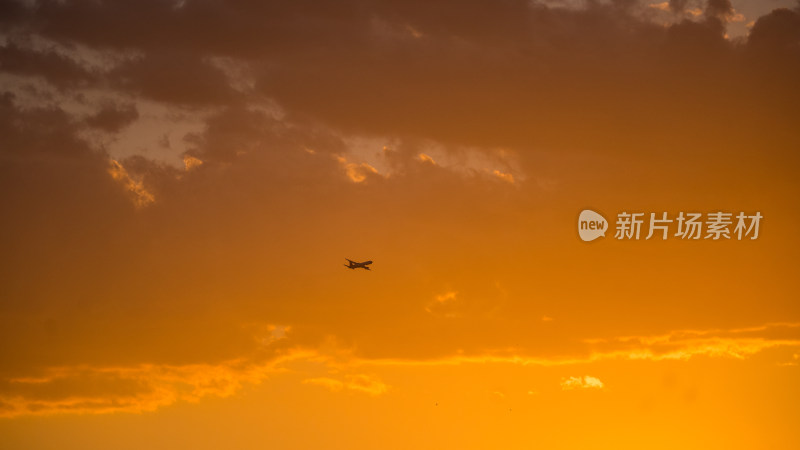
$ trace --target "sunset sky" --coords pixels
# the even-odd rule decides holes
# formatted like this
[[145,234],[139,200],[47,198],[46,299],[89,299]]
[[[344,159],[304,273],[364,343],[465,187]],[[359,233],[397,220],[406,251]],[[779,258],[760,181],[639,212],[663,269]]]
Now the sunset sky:
[[[794,0],[361,0],[323,1],[189,0],[0,0],[0,449],[797,449],[800,445],[800,5]],[[619,213],[729,213],[761,214],[758,239],[681,239],[673,221],[668,238],[630,240],[614,238],[615,219]],[[578,215],[586,208],[604,215],[611,228],[604,237],[585,243],[578,237]],[[373,261],[370,271],[342,267],[346,259]]]

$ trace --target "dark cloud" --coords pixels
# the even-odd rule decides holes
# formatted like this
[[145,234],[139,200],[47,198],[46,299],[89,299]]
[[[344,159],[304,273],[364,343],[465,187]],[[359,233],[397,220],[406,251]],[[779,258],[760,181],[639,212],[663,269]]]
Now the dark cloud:
[[235,94],[223,72],[197,56],[178,53],[164,53],[158,52],[127,62],[116,68],[110,76],[123,90],[158,101],[187,106],[197,106],[225,104],[235,100]]
[[31,160],[47,163],[47,157],[57,160],[91,160],[95,156],[86,144],[75,135],[75,121],[66,111],[57,107],[23,110],[15,103],[15,94],[5,91],[0,98],[0,141],[3,145],[0,149],[0,154],[6,162],[25,161]]
[[669,0],[669,6],[672,11],[679,14],[684,12],[687,4],[689,0]]
[[135,105],[125,105],[107,104],[102,106],[99,111],[85,119],[86,124],[90,126],[110,133],[114,133],[119,131],[137,119],[139,115]]
[[[604,132],[623,133],[632,126],[650,133],[666,122],[689,126],[707,116],[722,92],[731,89],[756,100],[760,94],[748,77],[764,71],[751,59],[741,57],[749,49],[764,54],[777,42],[763,38],[779,23],[763,22],[746,43],[725,40],[725,17],[732,12],[729,0],[705,2],[706,18],[696,21],[684,21],[666,28],[638,16],[632,7],[592,2],[584,9],[554,8],[524,1],[416,2],[340,2],[334,7],[309,2],[191,1],[176,3],[150,0],[143,2],[43,2],[20,27],[62,42],[78,42],[96,49],[135,50],[144,54],[109,74],[111,84],[153,99],[188,106],[225,105],[254,98],[275,99],[295,121],[317,120],[349,132],[417,136],[470,145],[569,147],[585,145],[587,136]],[[238,93],[230,87],[231,81],[209,58],[218,56],[235,58],[255,73],[257,92]],[[797,75],[791,61],[769,70]],[[729,117],[746,123],[747,114]],[[682,2],[673,2],[674,9],[687,6]],[[691,99],[692,107],[680,103]],[[148,33],[137,32],[146,25]]]
[[752,29],[748,41],[749,47],[766,52],[777,52],[790,59],[786,62],[795,65],[800,54],[800,7],[794,10],[778,9],[758,19]]
[[96,82],[96,77],[89,71],[71,59],[52,50],[39,51],[26,48],[20,46],[12,40],[7,45],[0,47],[0,71],[25,76],[41,76],[51,83],[61,88],[72,87],[88,86]]
[[[138,49],[150,52],[166,49],[186,51],[202,50],[211,54],[225,54],[257,56],[264,55],[264,50],[325,42],[339,42],[363,35],[363,30],[351,26],[368,22],[373,7],[359,0],[322,5],[312,1],[280,2],[197,0],[182,2],[168,2],[156,0],[132,1],[63,3],[58,1],[44,0],[38,4],[34,14],[29,17],[25,26],[54,39],[80,42],[94,47],[124,49]],[[144,26],[149,32],[141,33]]]
[[733,13],[733,8],[730,0],[708,0],[706,4],[705,13],[707,16],[720,18],[724,18]]
[[22,2],[17,0],[2,0],[0,3],[0,22],[8,25],[12,25],[26,15],[28,11]]
[[[738,88],[748,88],[746,81],[735,77],[744,68],[734,61],[739,50],[725,38],[722,21],[684,22],[665,29],[599,4],[585,11],[502,5],[488,13],[436,14],[424,6],[407,13],[400,5],[388,21],[400,30],[382,40],[373,38],[345,51],[330,50],[322,55],[313,49],[298,49],[290,61],[263,69],[258,86],[260,92],[275,99],[295,116],[311,116],[352,132],[424,136],[460,144],[562,147],[586,145],[585,139],[597,139],[597,135],[628,133],[632,129],[650,133],[667,121],[690,125],[708,114],[722,87],[715,81],[702,79],[709,73],[725,73]],[[415,38],[404,26],[411,25],[420,36]],[[691,98],[691,109],[677,103]],[[679,70],[691,76],[673,76]],[[683,92],[677,99],[672,93]]]

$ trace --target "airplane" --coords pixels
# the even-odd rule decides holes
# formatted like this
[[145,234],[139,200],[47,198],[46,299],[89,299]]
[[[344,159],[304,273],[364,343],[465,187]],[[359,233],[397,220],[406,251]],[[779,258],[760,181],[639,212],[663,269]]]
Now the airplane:
[[367,270],[371,270],[367,266],[373,262],[371,260],[367,261],[359,263],[360,262],[355,262],[346,258],[344,258],[348,261],[349,265],[345,264],[344,266],[350,269],[362,268]]

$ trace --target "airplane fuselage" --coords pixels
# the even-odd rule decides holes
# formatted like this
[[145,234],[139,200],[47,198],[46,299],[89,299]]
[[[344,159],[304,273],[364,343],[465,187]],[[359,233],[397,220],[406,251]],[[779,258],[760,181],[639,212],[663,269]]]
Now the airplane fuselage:
[[347,258],[348,264],[343,265],[349,269],[353,269],[362,268],[366,270],[370,270],[370,268],[366,266],[373,263],[371,262],[373,261],[357,262],[353,261],[348,259]]

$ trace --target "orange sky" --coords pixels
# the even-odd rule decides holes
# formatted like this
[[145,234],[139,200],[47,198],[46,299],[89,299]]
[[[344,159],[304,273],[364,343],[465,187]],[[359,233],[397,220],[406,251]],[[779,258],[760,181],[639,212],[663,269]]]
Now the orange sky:
[[[800,6],[790,1],[404,1],[286,2],[141,0],[100,2],[0,2],[0,249],[0,449],[320,448],[791,449],[800,446],[800,345],[798,197]],[[620,212],[762,213],[758,240],[683,240],[677,237],[635,241],[614,239],[614,222]],[[601,212],[613,227],[603,239],[581,242],[576,219],[584,208]],[[370,271],[344,269],[345,258],[374,261]]]

